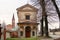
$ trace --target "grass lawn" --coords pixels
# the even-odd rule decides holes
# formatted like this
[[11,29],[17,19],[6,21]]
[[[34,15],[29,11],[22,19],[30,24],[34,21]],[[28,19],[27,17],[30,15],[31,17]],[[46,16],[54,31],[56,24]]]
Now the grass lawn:
[[38,40],[38,38],[37,38],[31,37],[33,38],[7,38],[7,40]]

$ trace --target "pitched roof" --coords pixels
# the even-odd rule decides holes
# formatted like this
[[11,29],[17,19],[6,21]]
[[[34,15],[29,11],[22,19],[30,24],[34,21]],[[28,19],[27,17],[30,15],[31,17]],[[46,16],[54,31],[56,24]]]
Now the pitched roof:
[[17,10],[21,10],[26,7],[29,7],[35,10],[39,10],[37,8],[29,4],[27,4],[18,8],[17,9]]
[[6,30],[9,30],[7,29],[11,30],[12,29],[12,25],[10,24],[9,24],[6,26]]

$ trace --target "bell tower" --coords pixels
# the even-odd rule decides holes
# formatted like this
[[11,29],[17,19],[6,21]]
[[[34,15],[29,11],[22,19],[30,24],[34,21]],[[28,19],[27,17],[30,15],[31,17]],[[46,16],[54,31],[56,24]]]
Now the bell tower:
[[15,27],[15,20],[14,15],[13,13],[12,22],[12,27]]

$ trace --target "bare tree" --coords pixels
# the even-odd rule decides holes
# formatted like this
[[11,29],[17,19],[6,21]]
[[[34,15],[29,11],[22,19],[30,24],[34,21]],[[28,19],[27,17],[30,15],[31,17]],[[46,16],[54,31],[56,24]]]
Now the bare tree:
[[49,36],[48,31],[48,25],[47,14],[46,10],[45,6],[46,8],[45,4],[45,0],[40,0],[40,4],[42,8],[42,16],[44,21],[45,19],[45,36],[48,37]]
[[[53,17],[56,16],[56,11],[54,5],[52,3],[51,0],[37,0],[36,2],[35,0],[33,1],[34,3],[33,3],[35,7],[37,5],[39,4],[41,6],[41,8],[39,8],[40,9],[42,8],[42,16],[39,16],[39,17],[42,17],[42,19],[40,19],[41,20],[41,36],[43,36],[44,33],[44,31],[43,31],[43,26],[44,24],[43,24],[43,19],[45,21],[45,34],[46,34],[46,36],[49,36],[49,34],[48,34],[48,22],[50,22],[50,23],[52,22],[55,23],[56,21],[55,21],[57,17]],[[49,18],[47,19],[47,15]],[[48,6],[48,8],[46,8]],[[52,16],[52,19],[51,19]],[[49,7],[49,6],[51,6]],[[31,0],[32,1],[32,0]],[[34,1],[35,1],[35,2]]]
[[[60,21],[60,12],[58,7],[55,1],[57,0],[51,0],[53,3],[56,9],[59,19],[59,20]],[[60,23],[60,22],[59,22],[59,25]],[[60,29],[60,25],[59,26]]]

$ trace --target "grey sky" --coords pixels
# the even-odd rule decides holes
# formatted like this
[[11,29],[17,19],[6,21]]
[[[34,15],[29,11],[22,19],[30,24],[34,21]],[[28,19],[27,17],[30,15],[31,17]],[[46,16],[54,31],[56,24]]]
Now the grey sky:
[[0,0],[0,18],[1,24],[4,20],[6,23],[7,24],[11,24],[11,21],[13,13],[14,13],[16,21],[17,23],[17,17],[16,8],[17,8],[25,4],[26,4],[26,2],[27,0],[22,1],[24,0]]

